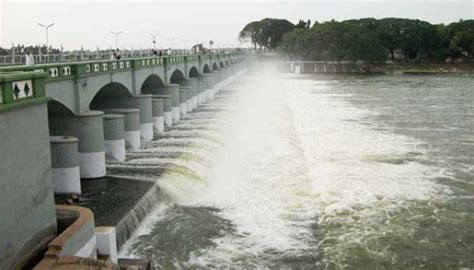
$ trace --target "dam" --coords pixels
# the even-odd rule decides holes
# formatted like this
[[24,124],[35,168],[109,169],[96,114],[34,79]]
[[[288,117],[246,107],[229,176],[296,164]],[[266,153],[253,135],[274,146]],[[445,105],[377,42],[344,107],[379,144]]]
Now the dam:
[[[32,267],[37,263],[38,269],[46,269],[60,263],[68,257],[87,258],[100,264],[119,263],[117,251],[151,209],[156,200],[153,194],[157,188],[146,181],[131,181],[117,175],[110,177],[107,171],[114,168],[116,163],[124,162],[149,144],[161,139],[160,134],[171,128],[211,100],[224,87],[239,77],[244,69],[244,55],[233,52],[215,54],[203,54],[134,58],[119,60],[103,60],[40,64],[31,67],[19,66],[0,67],[0,109],[1,125],[0,136],[6,145],[2,149],[2,180],[6,185],[1,192],[2,223],[1,227],[0,268]],[[89,209],[81,206],[95,200],[96,204]]]
[[[57,101],[49,101],[42,112],[30,112],[21,119],[10,123],[10,128],[32,127],[4,140],[13,144],[21,140],[33,154],[23,155],[10,148],[8,158],[22,158],[2,169],[17,167],[15,179],[21,179],[31,169],[37,170],[27,179],[36,179],[47,166],[37,166],[49,157],[36,154],[49,150],[53,180],[56,174],[82,180],[71,186],[57,181],[48,190],[37,184],[14,190],[1,194],[4,200],[14,193],[36,191],[22,196],[41,206],[52,200],[57,206],[37,208],[44,212],[34,221],[56,220],[56,231],[44,225],[41,238],[36,242],[48,250],[37,269],[69,262],[105,266],[146,265],[156,269],[192,268],[314,268],[341,269],[348,265],[374,269],[383,264],[398,268],[415,268],[446,269],[454,265],[469,266],[472,229],[472,138],[471,125],[473,96],[469,88],[473,76],[429,75],[385,75],[363,76],[357,73],[281,72],[282,63],[262,63],[250,55],[235,54],[233,64],[212,73],[202,73],[180,81],[176,75],[157,83],[156,77],[145,79],[139,95],[131,97],[118,83],[101,89],[90,101],[93,109],[72,117]],[[92,118],[102,116],[102,124],[93,127],[102,130],[105,161],[105,177],[85,178],[81,173],[81,150],[79,133],[63,135],[45,130],[46,122],[65,131],[93,123]],[[45,144],[33,144],[31,134],[42,134]],[[17,215],[20,203],[29,202],[23,198],[9,213]],[[42,121],[27,122],[32,115],[44,117]],[[143,136],[149,129],[151,122],[153,133],[152,139]],[[13,94],[15,88],[4,84],[2,89]],[[151,109],[142,105],[151,94]],[[36,78],[48,80],[40,70]],[[76,80],[80,87],[88,87],[82,80]],[[39,194],[50,195],[41,201]],[[93,165],[88,173],[98,171]]]

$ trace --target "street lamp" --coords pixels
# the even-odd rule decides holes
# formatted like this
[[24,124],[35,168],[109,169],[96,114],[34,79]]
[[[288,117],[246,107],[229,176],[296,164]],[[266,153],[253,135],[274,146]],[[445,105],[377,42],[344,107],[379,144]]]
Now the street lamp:
[[48,29],[54,25],[56,23],[52,23],[48,25],[43,25],[45,24],[38,23],[38,25],[45,28],[46,38],[47,59],[49,55],[49,42],[48,33]]
[[118,35],[122,33],[122,31],[117,32],[111,31],[110,32],[115,35],[116,47],[115,45],[116,49],[118,49]]
[[153,38],[153,44],[155,51],[156,49],[156,36],[157,38],[158,34],[150,34]]

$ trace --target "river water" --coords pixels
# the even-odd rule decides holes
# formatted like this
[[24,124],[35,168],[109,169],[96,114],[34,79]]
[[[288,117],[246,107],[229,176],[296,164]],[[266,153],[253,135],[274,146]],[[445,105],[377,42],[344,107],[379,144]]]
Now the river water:
[[[130,169],[126,175],[156,182],[167,199],[161,201],[124,246],[120,256],[151,258],[156,268],[309,269],[454,269],[474,267],[474,90],[472,77],[440,76],[339,76],[293,75],[250,71],[235,83],[228,85],[214,99],[179,123],[159,140],[146,145],[146,149],[133,155],[123,166]],[[166,171],[160,176],[153,177],[153,168]]]

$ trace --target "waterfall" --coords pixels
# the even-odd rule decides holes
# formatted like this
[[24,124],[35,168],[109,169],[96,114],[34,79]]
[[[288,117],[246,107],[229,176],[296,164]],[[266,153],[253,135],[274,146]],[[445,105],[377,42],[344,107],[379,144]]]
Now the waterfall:
[[[147,216],[156,208],[171,201],[170,192],[163,192],[163,188],[170,189],[170,178],[173,186],[177,186],[177,182],[182,178],[191,179],[196,182],[201,182],[204,177],[203,172],[208,164],[206,163],[212,152],[219,147],[219,137],[216,131],[224,129],[224,124],[221,119],[216,119],[216,113],[224,114],[221,103],[227,101],[217,98],[210,103],[203,105],[196,111],[191,113],[164,133],[160,135],[160,139],[145,143],[141,149],[132,153],[127,153],[127,162],[110,162],[107,167],[109,176],[117,178],[130,179],[141,181],[153,182],[154,184],[134,206],[116,225],[117,246],[119,250],[123,247],[124,243],[129,239]],[[226,85],[237,77],[243,75],[242,71],[222,82],[222,86]]]
[[142,221],[153,208],[157,206],[160,201],[163,201],[163,194],[160,194],[158,185],[154,185],[142,198],[133,208],[130,212],[127,213],[119,222],[116,226],[117,247],[119,250],[122,246],[138,227]]

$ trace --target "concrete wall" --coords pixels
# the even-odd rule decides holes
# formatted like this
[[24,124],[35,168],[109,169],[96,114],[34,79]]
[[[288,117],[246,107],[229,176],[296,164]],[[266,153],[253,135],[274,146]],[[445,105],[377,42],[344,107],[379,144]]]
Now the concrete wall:
[[51,173],[51,162],[49,138],[46,104],[40,104],[0,113],[0,219],[0,269],[13,269],[22,260],[21,256],[35,249],[42,239],[55,234],[56,228],[56,221]]

